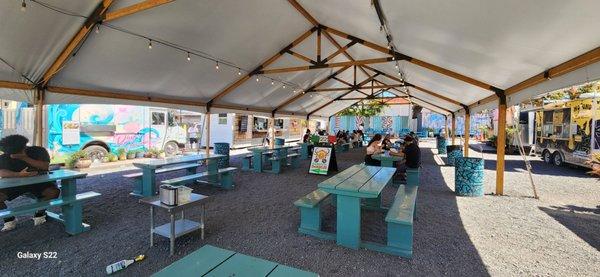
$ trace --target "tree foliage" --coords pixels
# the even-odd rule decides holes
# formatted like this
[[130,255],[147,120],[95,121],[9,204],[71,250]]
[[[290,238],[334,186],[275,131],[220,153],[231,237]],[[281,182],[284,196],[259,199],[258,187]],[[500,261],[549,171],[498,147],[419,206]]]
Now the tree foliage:
[[346,115],[351,116],[359,116],[368,117],[375,116],[381,114],[386,107],[390,105],[382,101],[378,101],[370,101],[366,103],[363,102],[355,104],[345,109],[338,113],[341,117]]

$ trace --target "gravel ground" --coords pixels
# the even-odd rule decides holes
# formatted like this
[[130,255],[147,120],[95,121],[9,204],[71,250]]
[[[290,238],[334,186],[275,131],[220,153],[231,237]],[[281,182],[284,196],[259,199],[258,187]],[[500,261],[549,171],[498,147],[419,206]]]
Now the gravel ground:
[[[93,176],[81,181],[79,191],[100,191],[102,197],[89,201],[84,207],[84,220],[93,226],[90,231],[73,237],[68,236],[61,225],[53,222],[34,228],[29,218],[20,218],[18,230],[0,235],[0,276],[104,276],[104,268],[112,262],[142,254],[147,256],[146,260],[127,269],[120,276],[147,276],[181,258],[205,244],[209,244],[318,273],[322,276],[433,276],[542,275],[565,276],[598,276],[600,265],[600,183],[595,179],[585,176],[584,169],[558,168],[535,161],[533,165],[541,201],[531,198],[531,188],[518,156],[511,156],[507,162],[505,197],[487,195],[480,198],[455,197],[453,191],[453,168],[436,164],[432,142],[422,142],[423,168],[418,198],[418,218],[414,227],[414,258],[410,260],[367,250],[353,250],[340,247],[334,243],[298,234],[299,214],[292,202],[315,189],[317,184],[328,177],[307,174],[308,161],[302,161],[300,169],[285,171],[279,175],[238,171],[235,176],[236,188],[230,192],[203,186],[193,186],[195,192],[215,197],[208,209],[207,236],[203,242],[196,232],[176,240],[176,255],[168,257],[168,239],[155,237],[155,247],[149,247],[148,228],[148,209],[128,194],[133,184],[118,173]],[[364,212],[362,220],[362,240],[385,242],[384,212]],[[338,154],[338,164],[340,171],[363,160],[362,149]],[[493,193],[495,184],[495,155],[483,154],[486,159],[486,192]],[[58,259],[26,260],[16,259],[19,251],[41,252],[58,251]],[[335,231],[335,211],[328,206],[325,210],[325,229]],[[384,203],[389,204],[395,191],[392,187],[383,191]],[[232,166],[241,167],[241,159],[232,156]],[[200,217],[198,212],[188,211],[188,217]],[[158,221],[167,221],[167,217],[159,212]],[[167,178],[183,174],[178,172],[160,177]],[[483,155],[472,151],[473,156]]]

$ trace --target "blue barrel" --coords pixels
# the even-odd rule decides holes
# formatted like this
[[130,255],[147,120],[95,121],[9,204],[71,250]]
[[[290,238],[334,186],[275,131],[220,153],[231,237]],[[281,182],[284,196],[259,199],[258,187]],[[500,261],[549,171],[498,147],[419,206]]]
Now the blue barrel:
[[460,157],[455,159],[455,194],[461,196],[470,196],[472,197],[483,196],[484,166],[484,161],[482,158]]
[[229,163],[230,147],[229,143],[214,143],[214,153],[224,155],[225,157],[218,158],[217,163],[218,161],[218,167],[221,168],[225,168],[229,167]]
[[447,141],[445,137],[438,135],[436,138],[436,143],[438,151],[438,154],[446,154]]
[[285,139],[281,138],[275,138],[274,144],[277,145],[281,145],[281,146],[285,144]]

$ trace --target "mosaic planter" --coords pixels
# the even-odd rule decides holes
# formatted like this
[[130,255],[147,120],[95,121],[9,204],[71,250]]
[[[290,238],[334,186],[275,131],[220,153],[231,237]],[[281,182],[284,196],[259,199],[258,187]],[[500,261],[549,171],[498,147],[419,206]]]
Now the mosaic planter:
[[225,168],[229,167],[229,161],[230,147],[229,143],[214,143],[214,153],[216,154],[220,154],[226,156],[217,159],[219,169],[220,168]]
[[484,161],[482,158],[460,157],[455,159],[455,191],[456,195],[463,196],[478,197],[484,195],[483,189],[484,173]]
[[277,145],[284,145],[285,143],[285,139],[281,138],[275,138],[274,144]]
[[447,142],[446,138],[445,138],[441,136],[437,136],[436,138],[436,142],[438,153],[439,154],[446,154],[447,152],[446,153]]

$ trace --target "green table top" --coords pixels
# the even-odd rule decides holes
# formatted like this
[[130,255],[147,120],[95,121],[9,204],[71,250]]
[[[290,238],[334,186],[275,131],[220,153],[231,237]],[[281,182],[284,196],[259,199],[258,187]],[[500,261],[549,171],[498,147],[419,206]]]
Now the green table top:
[[162,159],[156,159],[148,161],[138,162],[134,162],[133,165],[139,168],[149,168],[154,169],[170,165],[184,163],[193,162],[197,162],[203,160],[207,160],[219,158],[225,156],[218,154],[208,154],[210,155],[202,154],[194,154],[192,155],[186,155],[182,156],[170,157]]
[[278,264],[273,262],[223,249],[209,245],[206,245],[159,271],[152,276],[158,277],[163,276],[167,277],[174,276],[182,277],[189,276],[235,276],[237,277],[248,276],[319,276],[313,273]]
[[30,177],[12,178],[0,178],[0,189],[23,186],[42,183],[50,182],[67,179],[72,179],[85,178],[87,175],[87,173],[83,173],[71,170],[61,169],[59,170],[51,171],[47,174],[42,174],[35,176]]
[[391,161],[399,161],[403,160],[403,157],[391,155],[388,153],[380,153],[382,154],[378,154],[372,155],[372,158],[378,160],[382,161],[386,160]]
[[366,198],[377,198],[383,189],[391,180],[396,170],[395,168],[371,166],[367,166],[360,164],[362,165],[355,165],[332,177],[318,184],[319,188],[327,192],[335,194]]

